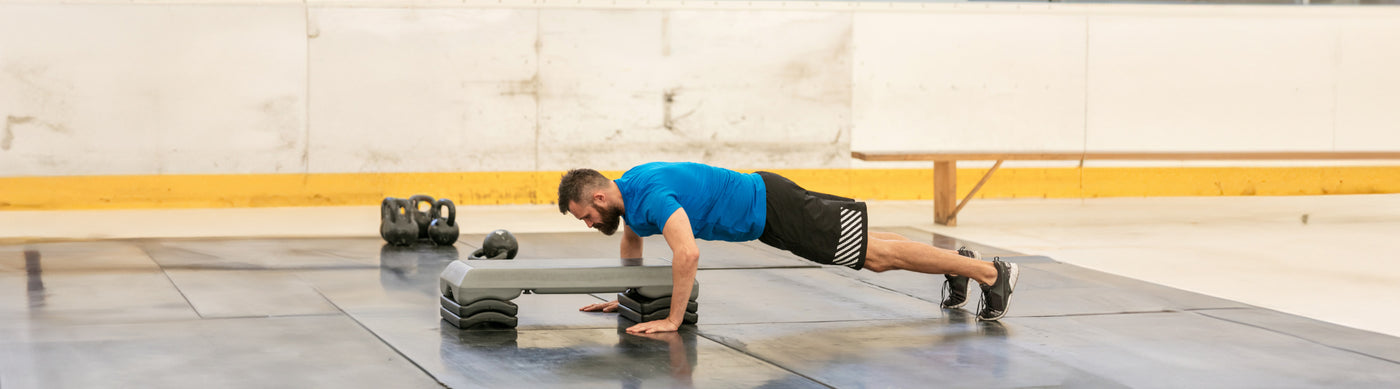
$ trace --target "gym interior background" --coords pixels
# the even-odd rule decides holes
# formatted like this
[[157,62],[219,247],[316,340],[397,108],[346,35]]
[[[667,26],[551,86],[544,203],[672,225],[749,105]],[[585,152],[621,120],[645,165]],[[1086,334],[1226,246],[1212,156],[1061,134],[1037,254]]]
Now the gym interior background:
[[[912,2],[734,2],[260,1],[179,2],[4,2],[0,102],[6,122],[0,138],[0,210],[368,205],[389,194],[423,191],[471,204],[548,204],[561,171],[582,165],[615,172],[651,160],[689,160],[739,169],[795,170],[804,186],[866,199],[930,199],[930,164],[860,163],[850,151],[1332,151],[1395,149],[1400,143],[1400,75],[1400,10],[1392,7]],[[1400,192],[1395,162],[1074,162],[1011,162],[978,195],[989,198],[1086,198],[1128,196],[1272,195]],[[963,163],[964,194],[990,164]]]
[[[101,385],[171,386],[201,381],[195,376],[93,375],[138,363],[110,361],[148,354],[127,348],[83,360],[66,345],[47,355],[26,347],[71,336],[33,321],[33,273],[27,273],[24,252],[54,245],[164,238],[270,238],[374,236],[380,199],[426,193],[458,202],[468,235],[506,227],[518,233],[579,232],[582,226],[554,210],[557,180],[567,168],[592,167],[614,176],[633,165],[656,160],[702,162],[739,170],[779,171],[811,189],[872,201],[873,224],[976,242],[1356,329],[1370,345],[1400,344],[1400,310],[1376,304],[1400,298],[1397,234],[1400,228],[1400,161],[1009,161],[977,194],[955,228],[932,224],[932,171],[928,162],[867,162],[851,158],[851,151],[1161,152],[1400,151],[1400,8],[1386,1],[1290,1],[1181,3],[1113,2],[506,0],[73,0],[0,0],[0,254],[1,316],[9,350],[0,361],[0,384],[34,387]],[[487,386],[425,360],[380,330],[373,316],[354,319],[432,377],[428,386]],[[317,386],[325,383],[291,370],[262,382],[196,363],[193,370],[213,369],[213,386]],[[827,387],[922,383],[928,381],[843,381],[807,371],[755,348],[758,357]],[[1065,364],[1133,387],[1196,381],[1142,381],[1108,373],[1107,357]],[[1399,356],[1307,340],[1373,358],[1380,381],[1395,380]],[[93,271],[128,268],[102,253],[64,266],[53,254],[44,263]],[[969,191],[992,162],[960,163],[958,199]],[[335,305],[343,301],[332,276],[301,276]],[[986,380],[977,386],[1103,384],[1108,381]],[[73,358],[92,371],[81,380],[43,366]],[[1224,385],[1328,385],[1286,378],[1273,382],[1253,377]],[[307,311],[277,309],[252,314],[293,321]],[[77,286],[128,297],[121,280],[113,289]],[[399,386],[393,379],[365,379],[359,385]],[[219,331],[237,332],[242,323],[222,320]],[[293,286],[296,274],[266,272]],[[167,317],[152,331],[181,326]],[[290,266],[265,257],[256,266]],[[1274,372],[1265,367],[1246,366],[1238,371]],[[369,369],[380,378],[403,373]],[[1045,360],[1066,361],[1051,348]],[[1278,333],[1288,328],[1248,323]]]

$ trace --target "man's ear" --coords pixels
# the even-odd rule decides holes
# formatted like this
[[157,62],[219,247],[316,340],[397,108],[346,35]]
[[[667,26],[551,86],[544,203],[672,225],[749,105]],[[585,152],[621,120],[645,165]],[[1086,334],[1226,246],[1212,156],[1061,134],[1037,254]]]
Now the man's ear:
[[594,204],[599,206],[603,206],[607,205],[607,200],[606,195],[604,191],[598,191],[593,194],[592,199]]

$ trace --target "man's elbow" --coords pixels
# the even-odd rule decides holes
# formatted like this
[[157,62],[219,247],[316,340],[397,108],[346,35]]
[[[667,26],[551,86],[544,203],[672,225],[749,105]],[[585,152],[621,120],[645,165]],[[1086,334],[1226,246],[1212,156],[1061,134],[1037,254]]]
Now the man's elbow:
[[678,252],[675,258],[676,261],[689,264],[698,263],[699,255],[699,250],[683,250],[685,251]]

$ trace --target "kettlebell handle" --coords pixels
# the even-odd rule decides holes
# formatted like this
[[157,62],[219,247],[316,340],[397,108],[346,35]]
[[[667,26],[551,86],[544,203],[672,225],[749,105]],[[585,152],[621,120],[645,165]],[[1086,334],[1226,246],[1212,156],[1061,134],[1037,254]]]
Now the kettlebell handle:
[[419,205],[423,203],[427,203],[429,207],[434,206],[435,202],[434,198],[430,196],[423,194],[416,194],[409,198],[410,203],[410,207],[413,211],[418,212],[420,211]]
[[385,197],[381,204],[381,219],[386,220],[392,223],[397,221],[399,199],[391,197]]
[[[405,199],[399,199],[397,206],[395,208],[395,214],[404,218],[405,218],[407,223],[414,223],[412,212],[414,204],[411,200]],[[396,218],[394,221],[397,223],[402,222]]]
[[446,198],[441,198],[434,203],[430,218],[433,219],[438,219],[443,218],[441,210],[444,206],[447,210],[446,215],[446,222],[448,226],[455,226],[455,218],[456,212],[454,203],[450,200]]

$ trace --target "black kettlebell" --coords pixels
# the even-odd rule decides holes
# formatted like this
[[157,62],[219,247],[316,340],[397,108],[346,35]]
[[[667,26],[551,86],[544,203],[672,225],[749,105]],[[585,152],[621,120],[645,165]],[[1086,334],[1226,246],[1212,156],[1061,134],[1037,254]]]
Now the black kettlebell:
[[498,229],[488,234],[484,240],[481,248],[476,250],[472,253],[472,257],[480,259],[511,259],[515,258],[519,248],[517,239],[508,230]]
[[389,211],[397,201],[398,199],[391,197],[385,197],[381,204],[381,225],[380,232],[381,238],[387,241],[389,240],[388,235],[388,230],[386,227],[388,223],[391,223],[391,215]]
[[403,246],[412,244],[417,238],[417,228],[412,219],[408,209],[408,200],[393,198],[385,198],[381,205],[381,237],[390,244]]
[[428,226],[432,219],[430,216],[430,211],[426,211],[420,205],[426,203],[428,207],[433,207],[435,203],[434,197],[422,194],[417,194],[409,198],[412,217],[417,226],[417,234],[416,239],[428,239]]
[[[427,234],[433,243],[444,246],[451,245],[459,238],[459,227],[455,222],[456,211],[453,202],[448,199],[444,198],[436,201],[430,215],[432,219],[427,230]],[[446,217],[440,212],[444,206],[447,210]]]

